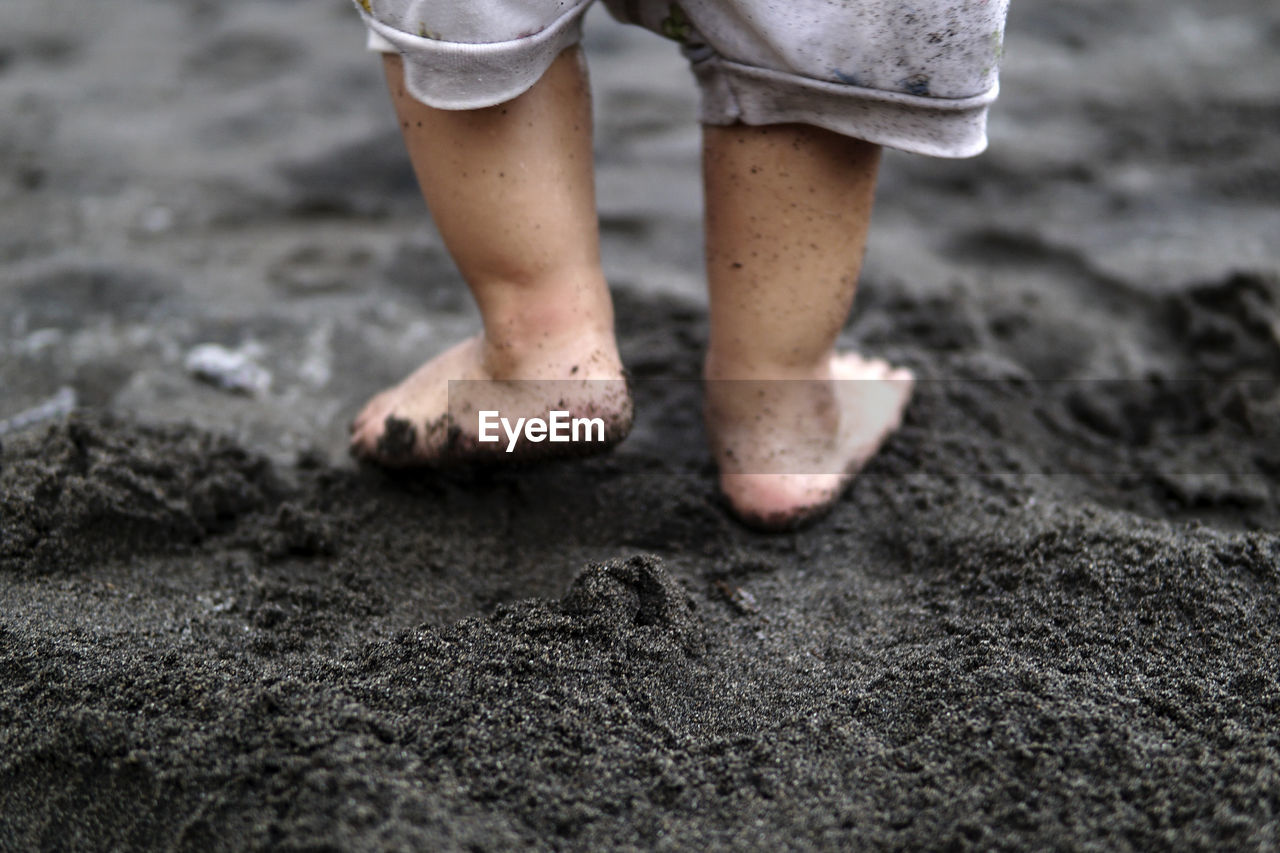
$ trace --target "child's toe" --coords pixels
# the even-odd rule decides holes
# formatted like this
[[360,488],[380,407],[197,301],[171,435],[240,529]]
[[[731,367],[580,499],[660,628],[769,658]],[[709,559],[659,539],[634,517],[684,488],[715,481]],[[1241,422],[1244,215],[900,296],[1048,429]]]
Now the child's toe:
[[366,459],[372,458],[375,454],[377,444],[375,435],[370,427],[372,421],[367,421],[353,430],[349,440],[348,450],[351,455],[357,458]]

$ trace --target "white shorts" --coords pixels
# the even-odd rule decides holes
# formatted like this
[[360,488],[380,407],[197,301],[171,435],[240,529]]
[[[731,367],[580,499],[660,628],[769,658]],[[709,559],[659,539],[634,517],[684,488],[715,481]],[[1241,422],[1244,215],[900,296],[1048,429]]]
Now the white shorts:
[[[986,113],[997,92],[1007,0],[679,0],[603,0],[615,18],[650,29],[680,43],[701,89],[700,120],[711,125],[805,123],[898,149],[941,157],[971,157],[986,148]],[[536,82],[559,53],[580,41],[583,15],[594,0],[355,0],[369,29],[369,48],[403,55],[407,90],[418,100],[442,109],[474,109],[499,104],[524,92]]]

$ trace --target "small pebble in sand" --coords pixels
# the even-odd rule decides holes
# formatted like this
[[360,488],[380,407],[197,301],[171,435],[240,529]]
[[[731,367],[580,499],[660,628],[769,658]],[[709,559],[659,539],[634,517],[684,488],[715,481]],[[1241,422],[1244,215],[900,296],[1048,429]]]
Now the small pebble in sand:
[[217,344],[207,343],[195,346],[186,354],[185,365],[187,371],[197,378],[224,390],[249,395],[256,395],[268,391],[272,381],[272,374],[256,362],[249,348],[232,350]]
[[70,387],[62,387],[51,398],[0,422],[0,436],[16,432],[45,421],[61,419],[67,416],[77,407],[78,399],[75,390]]
[[758,603],[754,595],[742,587],[733,587],[724,581],[716,581],[715,585],[717,589],[724,597],[740,614],[757,614],[760,610]]

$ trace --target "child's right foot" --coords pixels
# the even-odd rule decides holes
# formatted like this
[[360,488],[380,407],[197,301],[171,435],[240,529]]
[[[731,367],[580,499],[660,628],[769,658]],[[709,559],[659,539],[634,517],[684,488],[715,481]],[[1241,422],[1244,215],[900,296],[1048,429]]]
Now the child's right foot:
[[718,379],[714,370],[708,369],[706,418],[714,455],[720,471],[720,488],[734,514],[750,526],[766,530],[789,530],[826,513],[898,425],[913,388],[914,376],[907,370],[850,353],[833,355],[823,377],[764,380]]
[[[632,402],[613,340],[592,341],[588,336],[575,336],[562,343],[537,346],[518,358],[509,352],[494,352],[481,335],[460,343],[423,365],[399,384],[374,396],[351,424],[350,451],[356,458],[389,467],[427,466],[484,461],[505,462],[603,452],[627,436],[632,423]],[[513,444],[507,431],[491,417],[496,442],[479,441],[479,411],[494,410],[513,427],[520,418],[548,420],[552,411],[568,412],[567,418],[599,419],[603,428],[577,431],[577,442],[529,441],[525,432]]]

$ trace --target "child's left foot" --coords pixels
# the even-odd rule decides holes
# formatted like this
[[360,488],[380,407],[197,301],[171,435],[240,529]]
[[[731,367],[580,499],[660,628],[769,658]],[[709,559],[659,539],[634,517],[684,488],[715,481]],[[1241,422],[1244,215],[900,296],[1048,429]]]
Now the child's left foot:
[[[603,452],[623,439],[630,430],[633,415],[632,402],[613,340],[580,335],[558,344],[543,344],[523,354],[497,350],[478,334],[429,361],[397,385],[373,397],[352,423],[349,449],[354,457],[389,467],[427,466],[487,461],[506,462]],[[521,427],[538,418],[547,424],[557,411],[568,441]],[[497,440],[481,441],[480,412],[489,410],[487,436]],[[584,419],[576,428],[571,429],[573,419]]]

